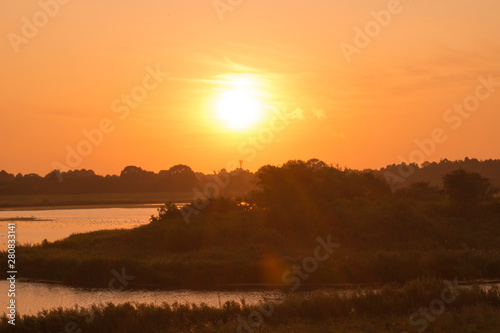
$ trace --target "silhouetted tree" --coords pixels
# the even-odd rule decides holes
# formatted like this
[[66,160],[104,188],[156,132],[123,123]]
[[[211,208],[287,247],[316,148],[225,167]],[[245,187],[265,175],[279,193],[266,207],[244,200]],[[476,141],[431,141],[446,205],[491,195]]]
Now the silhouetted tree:
[[264,210],[272,223],[291,224],[297,227],[307,227],[311,219],[320,219],[334,213],[334,206],[342,201],[356,198],[377,200],[391,194],[389,186],[382,178],[371,172],[363,172],[351,170],[341,170],[338,166],[329,165],[316,159],[305,162],[300,160],[291,160],[279,167],[267,165],[258,170],[256,175],[257,189],[251,192],[246,199],[248,203]]
[[483,177],[479,174],[474,172],[470,172],[460,169],[447,174],[443,178],[444,190],[453,205],[459,208],[460,212],[465,212],[469,209],[477,207],[479,203],[492,199],[498,190],[493,188],[489,179]]
[[419,201],[437,201],[443,199],[443,194],[436,186],[431,186],[430,182],[425,182],[424,181],[420,182],[412,183],[410,186],[397,190],[395,194],[400,195],[406,196]]
[[172,167],[168,170],[164,170],[160,171],[159,175],[159,179],[161,183],[164,190],[180,192],[183,191],[190,191],[198,185],[198,180],[194,172],[189,166],[180,164]]
[[175,203],[171,202],[166,202],[162,207],[157,210],[158,212],[158,216],[156,216],[152,215],[150,218],[150,222],[154,223],[176,218],[181,216],[180,210]]
[[121,180],[125,190],[131,192],[143,192],[150,191],[154,190],[155,184],[157,180],[157,176],[154,172],[146,171],[139,167],[133,166],[128,166],[123,169],[120,175]]

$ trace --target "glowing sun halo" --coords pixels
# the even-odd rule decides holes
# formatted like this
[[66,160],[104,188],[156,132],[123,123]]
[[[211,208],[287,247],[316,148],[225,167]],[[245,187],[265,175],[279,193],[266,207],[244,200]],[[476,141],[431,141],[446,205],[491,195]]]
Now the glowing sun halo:
[[258,97],[251,91],[241,88],[235,88],[237,89],[228,90],[222,93],[216,101],[216,115],[218,119],[224,122],[227,127],[234,129],[241,129],[249,127],[255,123],[260,119],[262,106]]

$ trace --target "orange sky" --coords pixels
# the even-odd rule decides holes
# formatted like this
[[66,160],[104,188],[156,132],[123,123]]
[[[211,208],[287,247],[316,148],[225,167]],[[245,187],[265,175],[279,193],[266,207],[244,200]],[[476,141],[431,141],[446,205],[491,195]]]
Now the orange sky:
[[[0,2],[0,67],[1,79],[0,168],[13,173],[47,173],[55,166],[92,169],[101,174],[117,173],[127,165],[137,165],[149,170],[158,171],[180,163],[190,165],[195,171],[210,172],[226,167],[229,161],[243,159],[245,168],[254,170],[265,164],[279,164],[291,159],[316,158],[354,168],[376,168],[416,156],[422,151],[426,160],[455,159],[466,157],[500,158],[500,86],[481,86],[480,76],[500,83],[500,3],[496,0],[400,0],[381,1],[323,0],[244,0],[221,15],[214,9],[214,0],[84,1],[31,0]],[[243,129],[230,129],[216,117],[216,98],[240,81],[252,84],[261,104],[261,116],[255,125]],[[482,96],[475,111],[458,113],[446,110],[467,100],[473,103],[478,90]],[[436,127],[443,130],[446,140],[419,149],[414,140],[429,140]],[[134,90],[148,94],[141,102],[128,107],[119,100]],[[91,146],[82,131],[98,129],[103,120],[106,132]],[[67,147],[76,150],[78,146],[86,155],[67,163]],[[278,132],[270,122],[278,111],[287,118]],[[372,36],[355,39],[356,27],[368,30]],[[376,23],[372,11],[378,12],[383,24]],[[146,76],[156,69],[163,73],[154,78]],[[345,56],[346,45],[358,52]]]

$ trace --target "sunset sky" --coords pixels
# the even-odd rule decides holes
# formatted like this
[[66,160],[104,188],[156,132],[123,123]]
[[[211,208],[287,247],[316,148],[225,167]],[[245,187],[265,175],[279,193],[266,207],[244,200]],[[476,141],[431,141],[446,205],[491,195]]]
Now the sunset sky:
[[[225,168],[230,160],[243,160],[244,167],[253,171],[265,164],[280,164],[288,160],[315,158],[353,168],[377,168],[416,156],[415,150],[424,150],[425,160],[458,159],[468,156],[483,159],[500,157],[500,2],[496,0],[404,0],[399,1],[358,0],[269,0],[219,1],[206,0],[88,1],[25,0],[0,2],[0,67],[1,79],[0,171],[47,174],[57,164],[73,169],[92,169],[100,174],[117,173],[129,164],[155,171],[169,168],[175,164],[187,164],[196,171],[209,172]],[[419,148],[415,142],[429,140],[436,129],[443,129],[440,142]],[[447,111],[464,102],[474,111]],[[94,136],[95,144],[89,143],[83,131],[104,133]],[[81,156],[67,163],[68,147]],[[142,100],[123,100],[133,92]],[[489,78],[499,84],[484,84]]]

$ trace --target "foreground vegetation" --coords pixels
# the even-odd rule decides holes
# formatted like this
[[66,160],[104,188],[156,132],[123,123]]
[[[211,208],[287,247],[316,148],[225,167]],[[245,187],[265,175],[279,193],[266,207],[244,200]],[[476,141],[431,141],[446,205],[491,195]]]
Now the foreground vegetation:
[[[304,266],[304,259],[313,256],[319,238],[340,244],[305,280],[303,284],[383,283],[402,282],[421,277],[468,280],[500,278],[500,204],[493,197],[494,191],[484,178],[459,171],[447,177],[447,193],[423,183],[393,194],[384,181],[370,174],[350,173],[312,161],[291,163],[281,167],[264,167],[260,174],[259,190],[249,194],[244,205],[226,197],[208,199],[206,206],[196,212],[196,203],[186,209],[195,211],[185,220],[186,213],[169,204],[147,225],[131,230],[101,231],[76,235],[60,241],[19,247],[17,252],[18,266],[24,278],[58,281],[74,285],[107,288],[113,270],[125,269],[134,279],[128,287],[177,288],[226,288],[237,285],[283,284],[282,288],[289,288],[290,280],[284,275],[295,267]],[[468,186],[462,186],[464,177]]]
[[[5,316],[0,321],[0,332],[58,332],[66,330],[98,333],[105,332],[277,332],[415,332],[424,328],[428,332],[461,332],[465,333],[486,332],[497,332],[500,325],[500,292],[498,288],[485,290],[478,287],[454,288],[443,282],[435,280],[414,280],[402,286],[387,286],[377,291],[358,291],[351,295],[315,292],[310,297],[304,298],[291,293],[281,302],[264,301],[259,305],[248,305],[244,303],[228,302],[217,307],[189,304],[164,304],[160,306],[130,303],[118,305],[108,304],[94,306],[90,308],[56,309],[35,314],[18,317],[15,328],[8,324]],[[449,301],[441,308],[434,306],[443,296],[443,289]],[[425,309],[428,316],[418,314]]]

